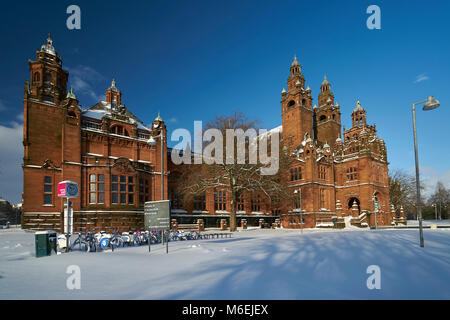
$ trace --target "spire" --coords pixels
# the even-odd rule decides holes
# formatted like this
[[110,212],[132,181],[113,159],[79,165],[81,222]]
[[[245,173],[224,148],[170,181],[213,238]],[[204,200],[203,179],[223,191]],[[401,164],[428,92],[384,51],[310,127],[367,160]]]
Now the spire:
[[294,55],[294,59],[291,65],[292,66],[298,66],[299,64],[299,63],[296,58],[296,55]]
[[156,117],[154,121],[158,121],[163,122],[163,120],[160,115],[160,112],[158,112],[158,116]]
[[66,98],[76,99],[75,93],[74,95],[73,93],[72,86],[69,93],[68,91]]
[[116,86],[116,83],[114,78],[113,77],[110,88],[108,89],[111,89],[113,91],[119,91]]
[[358,100],[354,109],[353,112],[364,111],[365,111],[363,107],[360,105],[360,101]]
[[53,42],[51,38],[51,34],[49,31],[48,37],[45,44],[41,46],[41,52],[45,52],[52,55],[56,56],[56,51],[54,47],[53,46]]
[[322,83],[322,86],[329,84],[328,79],[327,81],[326,75],[324,75],[324,79]]

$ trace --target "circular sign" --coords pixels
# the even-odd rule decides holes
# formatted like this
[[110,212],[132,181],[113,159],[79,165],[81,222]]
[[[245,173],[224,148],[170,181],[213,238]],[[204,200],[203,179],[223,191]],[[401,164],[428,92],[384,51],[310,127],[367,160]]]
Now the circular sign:
[[104,249],[108,246],[109,242],[109,239],[107,238],[102,238],[100,241],[100,246],[103,250]]
[[76,197],[78,194],[78,185],[74,184],[68,184],[67,189],[67,196],[71,196]]

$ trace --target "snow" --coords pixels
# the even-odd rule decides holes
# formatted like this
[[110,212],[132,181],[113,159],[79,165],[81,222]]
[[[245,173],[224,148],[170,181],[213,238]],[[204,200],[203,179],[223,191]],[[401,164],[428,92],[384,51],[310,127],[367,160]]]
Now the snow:
[[[405,230],[355,230],[303,229],[303,233],[297,229],[253,229],[233,233],[233,238],[170,242],[168,255],[163,245],[153,245],[150,254],[147,246],[119,248],[113,252],[91,253],[74,252],[40,258],[34,257],[34,233],[17,230],[6,232],[0,231],[0,299],[241,299],[450,299],[450,229],[424,229],[425,248],[419,248],[419,233],[417,229]],[[66,283],[69,276],[66,271],[69,265],[78,265],[81,271],[81,290],[67,290]],[[381,270],[381,290],[369,290],[366,285],[369,275],[366,271],[369,265],[378,265]]]
[[[450,225],[450,220],[423,220],[423,226],[430,226],[431,224],[435,224],[439,225],[446,226]],[[417,220],[407,220],[407,225],[410,226],[417,226],[419,225],[419,221]]]

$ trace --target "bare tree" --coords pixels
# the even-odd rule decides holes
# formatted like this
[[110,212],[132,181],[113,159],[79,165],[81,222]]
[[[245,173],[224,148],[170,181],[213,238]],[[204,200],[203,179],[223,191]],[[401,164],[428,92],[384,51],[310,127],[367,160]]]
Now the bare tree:
[[[273,203],[283,200],[292,200],[292,192],[289,192],[286,176],[290,161],[290,159],[281,141],[279,156],[279,169],[276,174],[268,175],[261,175],[261,168],[267,168],[267,164],[263,164],[258,155],[258,160],[256,163],[249,161],[253,155],[250,151],[252,144],[257,142],[259,138],[253,134],[246,137],[244,142],[245,148],[244,152],[245,162],[238,161],[238,155],[240,150],[238,150],[239,143],[236,136],[231,137],[226,133],[227,129],[240,129],[246,132],[257,131],[258,121],[249,121],[244,114],[237,112],[230,116],[220,116],[207,123],[205,129],[217,129],[222,133],[223,139],[223,155],[227,154],[226,149],[232,143],[234,150],[231,161],[229,158],[221,163],[183,165],[181,169],[184,180],[182,184],[186,199],[201,194],[206,191],[215,189],[226,190],[231,197],[230,227],[230,231],[236,231],[236,219],[237,204],[241,195],[245,193],[257,193],[263,196],[267,202]],[[267,141],[269,152],[272,150],[271,140]]]
[[429,199],[428,200],[428,205],[436,205],[437,209],[439,213],[439,219],[442,219],[442,212],[443,208],[445,213],[448,210],[446,210],[450,204],[450,190],[446,188],[445,187],[442,182],[438,181],[436,185],[435,193],[431,195]]
[[[391,202],[397,210],[402,205],[407,215],[413,214],[417,219],[417,196],[416,181],[415,176],[411,175],[400,169],[390,170],[389,177],[389,184],[390,198]],[[424,185],[421,180],[421,191],[425,190],[424,189]],[[425,201],[421,192],[421,200],[423,204]]]

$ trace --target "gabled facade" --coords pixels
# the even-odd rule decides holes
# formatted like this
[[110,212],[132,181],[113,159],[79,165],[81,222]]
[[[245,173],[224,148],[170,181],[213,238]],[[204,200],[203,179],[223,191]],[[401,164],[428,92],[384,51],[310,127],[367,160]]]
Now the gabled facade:
[[[123,231],[143,228],[143,206],[145,201],[162,199],[161,182],[161,151],[167,169],[167,149],[161,150],[161,143],[151,146],[147,142],[151,136],[162,135],[166,140],[166,127],[161,118],[156,118],[149,129],[122,103],[122,94],[113,80],[106,92],[106,101],[101,101],[86,110],[81,110],[73,90],[67,91],[68,72],[62,69],[62,60],[58,55],[49,36],[46,43],[36,54],[36,60],[29,62],[30,82],[26,82],[24,92],[24,153],[23,166],[24,180],[23,203],[23,228],[61,230],[64,200],[57,197],[57,183],[67,179],[76,182],[80,185],[80,196],[72,200],[74,212],[74,230],[97,229],[111,231],[116,227]],[[167,190],[163,196],[167,199]]]

